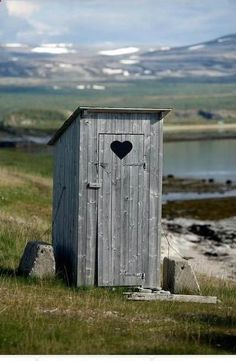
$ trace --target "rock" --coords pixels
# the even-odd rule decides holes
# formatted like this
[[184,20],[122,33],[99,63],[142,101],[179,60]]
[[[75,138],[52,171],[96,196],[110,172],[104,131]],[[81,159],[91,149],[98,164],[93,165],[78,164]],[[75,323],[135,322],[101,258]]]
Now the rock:
[[208,120],[221,120],[222,118],[222,116],[220,114],[211,112],[210,111],[206,111],[201,109],[198,111],[198,115]]
[[214,257],[226,257],[230,255],[226,252],[225,252],[224,248],[222,251],[222,248],[220,249],[209,250],[204,253],[205,256]]
[[152,293],[152,289],[148,288],[139,287],[134,290],[137,292],[148,293]]
[[193,234],[186,234],[184,235],[186,240],[193,243],[200,243],[201,241],[201,240],[197,235]]
[[179,294],[187,291],[193,294],[199,294],[200,288],[198,283],[194,272],[190,264],[185,260],[180,259],[176,258],[169,258],[165,257],[163,261],[163,289],[169,291],[174,294]]
[[221,240],[221,238],[216,230],[212,229],[212,225],[210,224],[203,224],[205,225],[198,224],[194,224],[188,228],[189,231],[206,239],[215,240],[213,241],[220,242]]
[[55,276],[55,261],[53,249],[52,245],[39,241],[29,241],[26,246],[18,267],[18,273],[23,275],[35,277],[42,278],[46,276]]
[[154,287],[156,288],[152,288],[152,292],[158,292],[162,290],[162,288],[160,287]]

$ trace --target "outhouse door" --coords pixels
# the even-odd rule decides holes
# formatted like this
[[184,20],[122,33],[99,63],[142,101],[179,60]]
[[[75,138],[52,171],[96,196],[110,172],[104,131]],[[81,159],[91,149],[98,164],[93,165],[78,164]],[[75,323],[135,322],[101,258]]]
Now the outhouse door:
[[144,134],[99,134],[98,160],[99,174],[99,181],[101,185],[98,194],[98,227],[97,264],[98,286],[118,286],[141,285],[143,284],[145,276],[143,268],[142,250],[143,244],[143,227],[144,219],[143,209],[144,179],[145,166],[144,157]]

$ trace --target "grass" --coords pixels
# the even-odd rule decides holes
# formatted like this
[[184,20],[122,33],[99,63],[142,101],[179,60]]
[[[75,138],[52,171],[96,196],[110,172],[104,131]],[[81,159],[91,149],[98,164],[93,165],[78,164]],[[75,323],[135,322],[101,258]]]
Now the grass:
[[52,158],[50,154],[44,153],[32,153],[16,150],[0,150],[0,168],[1,172],[0,183],[0,266],[4,268],[16,268],[18,263],[26,242],[31,239],[43,239],[50,242],[51,236],[51,210],[52,188],[52,181],[51,177],[52,171]]
[[17,171],[23,176],[27,173],[29,175],[39,175],[43,177],[47,177],[48,178],[52,176],[52,147],[48,147],[37,152],[28,152],[23,150],[19,150],[11,149],[13,150],[5,149],[0,149],[0,166],[9,170],[12,172]]
[[0,86],[0,108],[3,115],[13,111],[17,111],[28,108],[33,109],[63,111],[68,110],[73,110],[79,105],[95,105],[126,106],[167,107],[185,110],[190,109],[204,109],[210,111],[220,110],[224,109],[229,110],[235,110],[235,98],[236,88],[235,83],[231,83],[225,84],[220,82],[218,83],[190,82],[151,80],[135,80],[137,81],[117,82],[107,82],[105,91],[99,92],[92,90],[81,91],[68,87],[66,88],[62,82],[63,89],[55,91],[47,85],[35,87],[25,86]]
[[16,275],[14,271],[18,265],[19,260],[27,240],[39,239],[50,242],[51,238],[51,174],[52,162],[51,155],[46,153],[34,154],[16,150],[0,150],[0,322],[0,354],[236,354],[236,286],[230,282],[200,277],[199,281],[204,295],[218,296],[222,303],[212,305],[164,302],[137,302],[127,301],[122,294],[123,289],[85,288],[71,288],[58,279],[48,279],[40,280],[24,278]]
[[40,133],[38,132],[50,133],[54,131],[55,129],[59,128],[61,124],[65,121],[69,114],[65,112],[53,110],[47,110],[35,109],[25,108],[27,109],[22,109],[18,111],[12,111],[4,115],[1,124],[2,129],[13,130],[18,133]]
[[24,354],[234,354],[236,350],[236,332],[235,287],[225,282],[214,283],[213,280],[202,280],[205,294],[218,295],[223,303],[216,305],[208,305],[167,302],[134,302],[125,300],[120,290],[100,289],[74,289],[67,287],[58,281],[45,280],[40,282],[35,280],[29,281],[14,277],[1,277],[1,310],[0,336],[1,354]]
[[[116,82],[105,82],[106,88],[102,93],[92,89],[80,90],[75,89],[77,82],[73,83],[59,83],[60,90],[54,90],[49,82],[45,81],[44,85],[31,86],[26,81],[25,85],[16,85],[0,86],[0,130],[8,132],[9,131],[19,134],[25,133],[33,135],[38,134],[42,135],[47,134],[51,134],[59,127],[72,111],[76,109],[79,105],[90,105],[124,107],[147,107],[172,108],[177,111],[172,111],[165,120],[165,125],[172,124],[209,124],[216,123],[218,118],[212,120],[206,119],[199,115],[199,110],[213,113],[220,116],[220,120],[226,123],[236,123],[235,102],[236,87],[234,83],[220,83],[215,82],[211,83],[182,81],[158,80],[134,80],[136,81]],[[217,131],[214,135],[218,135]],[[167,136],[172,139],[170,135]]]

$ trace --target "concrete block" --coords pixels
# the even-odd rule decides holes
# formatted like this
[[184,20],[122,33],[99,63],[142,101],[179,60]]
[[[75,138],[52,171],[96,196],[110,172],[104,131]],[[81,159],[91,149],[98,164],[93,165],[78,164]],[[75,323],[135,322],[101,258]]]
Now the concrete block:
[[175,258],[169,258],[165,257],[163,261],[163,289],[169,291],[174,294],[180,294],[184,292],[191,292],[191,294],[200,294],[200,288],[194,272],[190,264],[186,260]]
[[35,277],[42,278],[46,276],[55,276],[55,261],[53,249],[52,245],[39,241],[29,241],[26,246],[18,267],[18,273],[23,275]]

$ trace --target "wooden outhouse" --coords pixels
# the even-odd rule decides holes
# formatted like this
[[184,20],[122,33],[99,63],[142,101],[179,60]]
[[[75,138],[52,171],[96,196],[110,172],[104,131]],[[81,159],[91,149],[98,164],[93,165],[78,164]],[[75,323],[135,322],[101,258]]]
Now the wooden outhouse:
[[57,269],[65,272],[68,279],[77,286],[86,285],[111,286],[139,286],[154,288],[160,285],[160,241],[162,166],[162,120],[171,109],[79,107],[56,133],[48,144],[54,145],[54,173],[52,238],[56,259]]

